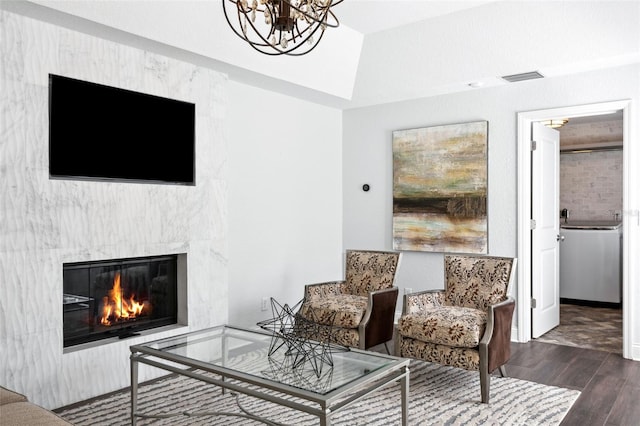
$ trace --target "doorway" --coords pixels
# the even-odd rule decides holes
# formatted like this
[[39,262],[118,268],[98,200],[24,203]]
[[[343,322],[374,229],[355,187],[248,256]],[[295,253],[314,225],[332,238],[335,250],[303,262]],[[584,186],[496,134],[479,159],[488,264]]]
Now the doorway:
[[[532,174],[533,170],[530,147],[532,123],[561,117],[566,118],[584,117],[592,115],[597,115],[620,110],[623,116],[623,144],[628,143],[629,127],[629,109],[630,101],[619,101],[597,104],[518,113],[518,164],[519,168],[518,175],[519,179],[518,184],[518,256],[521,260],[518,275],[518,341],[527,343],[532,337],[531,329],[533,319],[532,280],[534,265],[532,261],[532,228],[535,218],[532,217]],[[625,358],[632,358],[630,343],[632,337],[629,310],[632,304],[633,293],[628,289],[629,269],[627,258],[628,254],[627,246],[629,240],[623,237],[623,252],[624,258],[622,270],[622,289],[623,301],[622,336],[623,344],[622,353]],[[630,185],[630,157],[625,149],[623,157],[623,179],[625,191],[629,191]],[[628,211],[628,203],[627,194],[623,194],[623,211]],[[624,232],[624,222],[630,219],[622,215]],[[560,212],[555,212],[556,217]]]
[[[620,274],[621,260],[621,227],[619,222],[622,210],[622,161],[623,157],[622,110],[611,113],[566,119],[561,117],[542,123],[552,135],[552,140],[545,137],[540,131],[535,129],[533,134],[538,146],[533,154],[532,173],[533,189],[532,193],[533,217],[537,217],[537,227],[533,232],[533,254],[540,253],[541,257],[533,259],[532,295],[538,302],[537,309],[532,310],[532,337],[537,341],[622,353],[622,323]],[[559,274],[558,288],[549,289],[535,284],[556,281],[547,278],[547,273]],[[539,182],[553,183],[555,187],[538,188]],[[545,296],[556,297],[552,302],[545,300]],[[536,249],[546,242],[545,250]]]

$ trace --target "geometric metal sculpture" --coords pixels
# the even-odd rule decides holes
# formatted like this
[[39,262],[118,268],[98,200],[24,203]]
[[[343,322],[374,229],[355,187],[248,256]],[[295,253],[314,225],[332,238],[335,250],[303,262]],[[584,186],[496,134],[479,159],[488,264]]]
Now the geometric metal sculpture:
[[330,335],[320,341],[309,339],[305,336],[319,336],[321,330],[316,321],[310,321],[300,316],[297,316],[295,311],[301,306],[303,299],[291,308],[288,304],[282,305],[271,297],[271,305],[273,318],[258,322],[257,325],[263,329],[271,332],[273,336],[269,350],[270,357],[276,353],[281,347],[286,346],[284,361],[279,364],[289,370],[304,370],[306,365],[310,365],[318,380],[322,375],[323,366],[333,367],[333,353],[345,352],[350,351],[349,347],[331,343]]

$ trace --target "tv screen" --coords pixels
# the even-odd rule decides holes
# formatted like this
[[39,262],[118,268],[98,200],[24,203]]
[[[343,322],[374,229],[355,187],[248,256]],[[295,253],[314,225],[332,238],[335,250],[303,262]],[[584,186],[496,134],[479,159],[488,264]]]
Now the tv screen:
[[195,104],[50,74],[49,82],[49,170],[51,178],[69,179],[114,180],[195,185]]

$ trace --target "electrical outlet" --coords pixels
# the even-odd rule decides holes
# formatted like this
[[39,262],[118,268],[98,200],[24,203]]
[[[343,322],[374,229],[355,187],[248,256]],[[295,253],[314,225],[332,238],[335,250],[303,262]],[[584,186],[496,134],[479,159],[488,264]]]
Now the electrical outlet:
[[413,292],[412,288],[405,288],[404,291],[405,294],[409,294]]
[[263,297],[261,301],[261,311],[267,311],[268,309],[268,305],[269,301],[268,297]]

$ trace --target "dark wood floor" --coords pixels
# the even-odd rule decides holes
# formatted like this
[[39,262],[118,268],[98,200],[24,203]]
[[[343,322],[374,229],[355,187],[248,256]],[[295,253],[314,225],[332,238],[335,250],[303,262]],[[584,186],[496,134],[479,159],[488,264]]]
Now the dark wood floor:
[[[507,376],[549,385],[579,390],[581,394],[563,420],[561,426],[577,425],[582,426],[640,426],[640,361],[625,360],[620,354],[606,351],[542,342],[533,340],[527,343],[511,343],[512,352],[510,361],[506,365]],[[385,345],[379,345],[370,349],[386,353]],[[388,343],[389,349],[393,354],[392,341]]]
[[640,362],[623,359],[619,354],[597,350],[532,341],[528,343],[512,343],[512,356],[506,367],[508,376],[544,384],[580,390],[581,394],[563,421],[561,425],[578,425],[582,426],[603,425],[640,425]]

